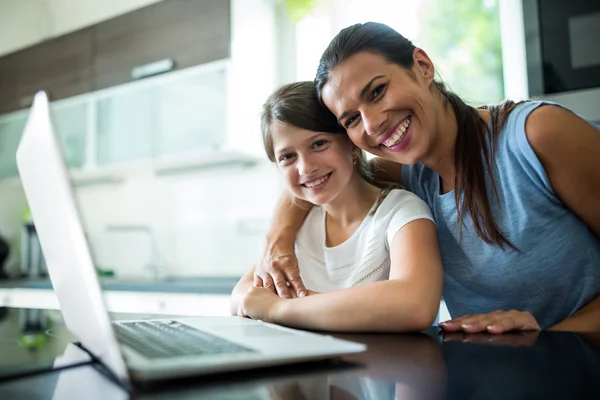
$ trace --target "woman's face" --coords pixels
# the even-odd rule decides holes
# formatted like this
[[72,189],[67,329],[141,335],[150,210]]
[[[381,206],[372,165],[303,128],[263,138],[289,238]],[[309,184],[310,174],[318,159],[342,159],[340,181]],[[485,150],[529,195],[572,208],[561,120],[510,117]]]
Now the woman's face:
[[276,165],[281,174],[288,189],[295,197],[308,201],[316,205],[323,205],[335,199],[341,191],[345,188],[354,172],[353,157],[353,145],[344,134],[333,134],[309,131],[289,125],[280,123],[275,123],[272,129],[272,139]]
[[339,123],[347,130],[348,135],[357,146],[375,155],[404,164],[415,164],[428,155],[435,139],[434,134],[438,129],[433,95],[431,89],[434,73],[433,65],[424,51],[416,48],[413,54],[415,62],[410,71],[386,60],[379,55],[366,52],[357,53],[338,65],[331,71],[329,80],[322,89],[322,100],[338,119]]

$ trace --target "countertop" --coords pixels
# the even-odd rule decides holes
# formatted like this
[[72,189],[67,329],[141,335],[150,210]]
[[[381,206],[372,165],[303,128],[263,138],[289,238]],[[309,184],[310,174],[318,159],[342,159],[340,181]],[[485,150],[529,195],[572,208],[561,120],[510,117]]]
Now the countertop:
[[[105,278],[101,279],[101,285],[105,290],[124,291],[151,292],[160,292],[214,294],[230,294],[233,288],[239,279],[239,277],[191,276],[189,277],[171,277],[155,281],[140,279],[131,279]],[[49,279],[17,279],[15,280],[0,280],[0,288],[53,289]]]
[[[332,362],[307,363],[167,382],[150,388],[126,390],[108,380],[97,365],[84,357],[70,365],[57,366],[55,359],[72,348],[72,337],[62,325],[57,312],[50,314],[36,310],[0,309],[0,398],[63,398],[110,399],[139,398],[279,399],[315,399],[328,398],[389,400],[400,399],[600,399],[600,334],[581,335],[561,332],[538,332],[497,335],[441,335],[437,328],[414,334],[334,334],[334,336],[367,344],[366,352]],[[39,345],[34,346],[35,340],[23,340],[24,336],[35,336],[37,331]]]

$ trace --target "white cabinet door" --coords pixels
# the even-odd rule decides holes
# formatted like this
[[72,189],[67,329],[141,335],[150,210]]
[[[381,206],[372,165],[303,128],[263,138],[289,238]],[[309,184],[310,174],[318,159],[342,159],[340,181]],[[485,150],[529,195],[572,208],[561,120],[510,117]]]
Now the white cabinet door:
[[225,70],[216,70],[162,85],[158,88],[160,105],[157,109],[160,115],[160,123],[157,130],[156,147],[158,155],[165,155],[173,153],[204,148],[217,149],[226,146],[226,126]]
[[202,149],[218,149],[226,146],[226,115],[225,68],[217,68],[193,70],[165,79],[157,79],[150,84],[141,84],[134,83],[104,93],[97,103],[97,120],[96,124],[98,154],[98,164],[102,165],[154,157]]
[[8,178],[18,176],[18,172],[16,162],[16,151],[26,122],[27,114],[20,111],[18,114],[13,114],[0,118],[0,179]]
[[82,167],[85,161],[85,154],[87,131],[88,105],[85,100],[74,102],[52,104],[51,108],[52,118],[56,131],[61,139],[62,150],[66,163],[69,168],[78,168]]
[[147,87],[130,92],[122,92],[102,99],[97,102],[96,124],[97,140],[97,163],[102,165],[151,157],[154,153],[154,132],[159,119],[157,96],[157,89],[153,87]]

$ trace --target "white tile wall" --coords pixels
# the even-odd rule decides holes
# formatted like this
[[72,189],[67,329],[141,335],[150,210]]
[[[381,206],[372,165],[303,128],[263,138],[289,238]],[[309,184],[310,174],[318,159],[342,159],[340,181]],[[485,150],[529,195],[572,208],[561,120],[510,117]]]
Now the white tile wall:
[[[97,265],[106,268],[113,268],[120,277],[142,277],[147,275],[146,266],[152,259],[149,237],[142,232],[108,232],[107,225],[144,225],[152,228],[165,275],[241,275],[258,259],[270,216],[282,190],[276,168],[267,161],[250,168],[235,166],[193,171],[165,176],[155,176],[151,170],[140,170],[126,174],[123,183],[85,186],[76,188],[76,195],[86,230]],[[7,237],[15,250],[20,242],[20,227],[26,203],[21,186],[14,183],[0,186],[0,232]],[[19,260],[10,258],[11,270],[15,270]]]

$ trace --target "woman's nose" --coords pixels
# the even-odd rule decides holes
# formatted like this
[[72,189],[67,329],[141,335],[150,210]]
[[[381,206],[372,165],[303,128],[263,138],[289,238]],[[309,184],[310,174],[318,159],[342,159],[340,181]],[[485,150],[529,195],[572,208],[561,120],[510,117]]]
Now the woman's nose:
[[367,134],[372,135],[376,135],[381,134],[382,127],[386,119],[385,114],[374,109],[368,109],[361,112],[361,117],[363,120],[363,125],[365,130]]

